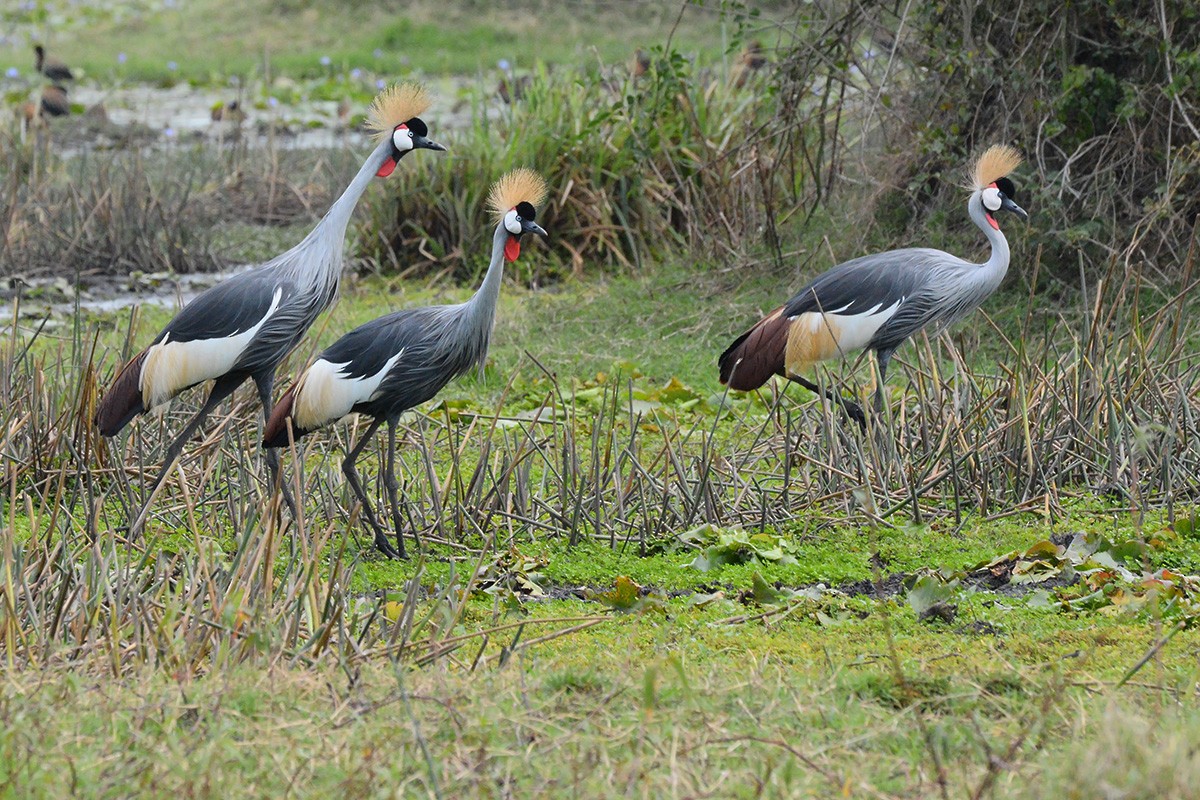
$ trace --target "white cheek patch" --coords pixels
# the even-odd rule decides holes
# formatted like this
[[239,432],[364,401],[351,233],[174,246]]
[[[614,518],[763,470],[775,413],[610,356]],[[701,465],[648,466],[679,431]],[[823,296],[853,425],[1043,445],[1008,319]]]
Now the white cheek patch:
[[512,234],[517,235],[521,234],[522,230],[521,224],[519,218],[515,209],[511,209],[504,215],[504,225],[507,231]]
[[982,205],[989,211],[996,211],[1000,209],[1002,204],[999,190],[994,187],[988,187],[982,191]]
[[413,144],[412,132],[405,125],[401,125],[394,129],[392,137],[393,143],[397,150],[402,152],[412,150],[414,145]]

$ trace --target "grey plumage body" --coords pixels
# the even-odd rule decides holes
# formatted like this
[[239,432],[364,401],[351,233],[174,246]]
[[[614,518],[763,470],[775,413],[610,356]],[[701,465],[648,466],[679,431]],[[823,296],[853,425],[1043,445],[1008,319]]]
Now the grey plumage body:
[[452,380],[485,361],[490,337],[490,326],[484,327],[477,318],[466,315],[464,306],[436,306],[399,311],[368,323],[346,335],[322,354],[320,358],[335,364],[345,364],[340,373],[348,377],[367,377],[383,369],[390,358],[399,354],[401,358],[386,374],[373,397],[356,403],[350,411],[390,420],[433,398]]
[[[1026,213],[992,183],[973,192],[968,201],[968,216],[984,234],[992,249],[984,263],[974,263],[943,251],[927,248],[909,248],[864,256],[843,263],[818,276],[783,305],[735,340],[718,359],[721,382],[741,391],[757,388],[775,373],[836,399],[860,423],[866,421],[857,405],[822,390],[800,374],[815,362],[866,349],[876,352],[881,380],[875,398],[876,409],[882,409],[882,386],[892,354],[904,341],[923,328],[937,334],[975,309],[1000,286],[1010,262],[1009,244],[990,214],[1002,208],[1026,217]],[[985,189],[995,206],[990,210],[983,205]],[[1011,182],[1002,178],[1003,185],[1012,193]]]
[[132,417],[166,402],[184,390],[208,380],[220,379],[224,397],[249,377],[258,382],[270,382],[279,363],[336,297],[342,267],[344,235],[353,209],[375,173],[391,151],[391,143],[385,140],[371,153],[355,178],[318,224],[299,244],[268,262],[225,280],[191,300],[156,336],[138,365],[137,390],[128,407],[107,416],[103,402],[97,417],[103,435],[115,435]]
[[[374,176],[384,169],[388,174],[403,152],[396,147],[396,133],[380,141],[346,189],[318,224],[299,244],[268,262],[227,279],[193,299],[164,328],[150,345],[124,367],[97,408],[96,421],[102,435],[113,436],[137,415],[162,404],[188,388],[209,380],[216,380],[203,406],[168,449],[162,469],[139,516],[131,526],[131,534],[141,529],[158,486],[187,441],[213,409],[248,378],[254,380],[266,421],[272,408],[271,398],[275,369],[336,296],[342,268],[344,236],[354,208]],[[410,147],[444,148],[424,138],[425,123],[412,119],[422,133],[410,135],[406,128],[399,140]],[[273,482],[278,476],[278,454],[268,451],[267,460]],[[285,500],[294,507],[287,487],[283,487]]]
[[884,362],[910,336],[927,327],[933,335],[941,332],[974,310],[998,288],[1007,272],[1010,260],[1010,250],[1006,239],[1000,231],[987,224],[979,197],[973,196],[968,203],[968,215],[984,233],[991,246],[990,256],[984,263],[975,263],[946,252],[930,248],[907,248],[863,256],[843,263],[824,273],[798,292],[784,307],[784,316],[793,317],[806,312],[836,313],[849,316],[878,313],[898,302],[898,308],[875,332],[865,348],[877,351]]
[[[292,390],[314,397],[321,391],[322,404],[306,410],[303,396],[297,400],[293,435],[301,436],[354,411],[393,422],[406,411],[434,397],[446,384],[486,359],[503,270],[504,248],[509,233],[501,226],[496,227],[491,262],[480,289],[465,303],[401,310],[367,322],[346,334],[323,352]],[[318,380],[347,387],[342,404],[328,402],[329,394],[310,382]],[[286,444],[286,429],[270,425],[264,437],[269,446]]]
[[[528,212],[515,218],[515,232],[502,220],[495,230],[490,264],[479,290],[465,303],[403,310],[372,320],[344,335],[321,354],[279,401],[264,430],[264,446],[281,447],[352,412],[372,416],[372,423],[343,462],[343,470],[375,533],[375,545],[388,556],[405,556],[394,470],[396,431],[399,418],[405,412],[433,398],[447,383],[476,366],[482,366],[486,359],[508,247],[519,253],[519,236],[525,232],[546,233],[533,222],[534,210],[523,202]],[[355,461],[380,425],[387,422],[389,435],[385,477],[399,548],[393,548],[376,518],[355,467]]]

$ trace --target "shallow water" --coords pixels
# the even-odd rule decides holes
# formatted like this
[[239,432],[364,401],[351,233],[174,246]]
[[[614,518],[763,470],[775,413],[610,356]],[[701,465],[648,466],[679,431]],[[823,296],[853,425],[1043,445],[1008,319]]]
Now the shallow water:
[[[336,101],[306,100],[286,105],[255,106],[255,102],[236,89],[198,88],[185,83],[171,87],[135,85],[112,88],[81,86],[71,90],[71,100],[89,109],[102,105],[109,124],[119,128],[140,127],[145,134],[145,145],[166,146],[200,138],[216,141],[244,140],[256,145],[303,149],[354,146],[367,143],[367,133],[338,121]],[[433,93],[433,104],[425,117],[436,122],[431,135],[436,139],[439,132],[464,128],[471,124],[471,105],[457,100],[466,81],[461,79],[445,79]],[[245,117],[240,123],[213,121],[211,112],[218,103],[228,105],[236,100]],[[363,117],[368,107],[351,105],[349,118]],[[489,116],[502,114],[498,98],[487,111]]]
[[110,313],[141,304],[177,309],[211,286],[254,265],[248,265],[224,272],[197,274],[143,276],[134,288],[128,278],[104,278],[76,287],[63,278],[23,280],[20,287],[12,287],[3,291],[4,305],[0,307],[0,324],[12,324],[14,309],[18,309],[22,328],[29,329],[32,323],[48,318],[54,322],[53,327],[60,325],[63,318],[74,315],[78,311],[96,313]]

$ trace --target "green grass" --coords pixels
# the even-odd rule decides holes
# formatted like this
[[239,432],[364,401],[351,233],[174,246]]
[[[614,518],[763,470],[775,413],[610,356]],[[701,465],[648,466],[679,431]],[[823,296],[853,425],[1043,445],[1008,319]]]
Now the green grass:
[[[162,511],[151,525],[146,561],[189,566],[175,589],[154,597],[170,609],[148,645],[138,623],[114,615],[89,641],[148,649],[147,662],[134,669],[125,655],[111,675],[78,649],[48,643],[45,667],[25,662],[0,681],[0,780],[12,796],[296,796],[330,792],[358,796],[732,796],[937,796],[940,770],[948,796],[1035,797],[1091,797],[1112,786],[1142,797],[1186,796],[1195,770],[1195,722],[1177,708],[1198,680],[1196,632],[1175,632],[1179,609],[1152,603],[1137,611],[1075,607],[979,592],[957,592],[953,621],[920,622],[903,593],[883,599],[832,594],[765,605],[755,598],[755,574],[783,587],[860,581],[894,573],[961,569],[1058,534],[1086,531],[1121,538],[1161,534],[1168,521],[1160,508],[1140,517],[1087,492],[1062,497],[1053,522],[1038,510],[989,519],[969,511],[960,523],[942,511],[916,526],[903,513],[872,527],[850,508],[813,503],[771,530],[793,541],[795,564],[746,563],[703,572],[685,566],[696,553],[657,536],[643,558],[634,541],[611,550],[603,540],[568,548],[564,535],[545,532],[510,542],[498,523],[496,548],[482,556],[434,546],[424,564],[379,561],[361,536],[361,523],[317,499],[307,530],[283,538],[270,572],[281,586],[296,581],[295,553],[331,532],[315,559],[314,596],[266,607],[237,587],[213,606],[211,624],[248,630],[193,652],[188,609],[171,593],[219,582],[240,551],[262,558],[262,526],[234,527],[223,509],[189,518]],[[519,409],[548,385],[526,350],[557,375],[560,386],[591,385],[599,371],[626,375],[637,391],[650,392],[674,377],[703,395],[716,391],[711,358],[726,336],[779,291],[775,275],[734,275],[715,266],[678,261],[638,274],[564,284],[548,292],[505,286],[489,372],[451,383],[443,397],[458,410]],[[429,621],[397,664],[382,655],[319,657],[310,642],[281,648],[281,631],[306,618],[336,582],[346,586],[349,605]],[[373,277],[351,283],[284,374],[341,332],[395,307],[463,300],[471,287]],[[254,452],[252,424],[232,434],[239,443],[190,462],[189,472],[216,468],[195,497],[241,483],[237,451]],[[46,512],[30,524],[30,501],[5,509],[6,529],[23,565],[38,563]],[[100,560],[86,546],[58,565],[84,587],[122,560],[139,560],[103,535]],[[1200,538],[1182,526],[1157,549],[1147,567],[1197,572]],[[657,592],[617,614],[603,598],[582,599],[560,591],[581,586],[602,594],[621,575]],[[84,331],[99,330],[99,360],[111,367],[130,322],[126,312],[83,319]],[[50,381],[70,359],[71,332],[60,329],[36,344],[32,355]],[[309,451],[307,473],[336,483],[339,452],[332,446]],[[131,337],[135,347],[148,340],[172,312],[145,307]],[[479,562],[501,587],[454,600]],[[711,408],[657,420],[665,432],[713,422]],[[788,408],[802,416],[816,413],[807,393],[789,392]],[[514,590],[524,576],[560,599],[528,597]],[[352,537],[347,568],[332,581],[333,555]],[[442,436],[444,410],[428,417],[427,436]],[[736,423],[724,419],[715,428],[719,442],[735,436]],[[424,591],[411,606],[403,590],[415,575]],[[161,426],[143,419],[137,434],[153,442]],[[438,441],[439,480],[453,467]],[[0,623],[0,653],[18,646]],[[214,573],[192,574],[197,558],[217,565]],[[768,417],[767,405],[745,405],[749,417]],[[912,347],[903,357],[920,367],[926,355]],[[452,650],[437,643],[468,636]]]
[[[494,70],[501,59],[524,71],[539,62],[555,64],[625,63],[636,48],[664,44],[678,18],[673,40],[683,52],[700,52],[708,62],[719,58],[736,25],[723,19],[715,6],[680,9],[669,4],[621,3],[616,7],[536,2],[496,5],[469,2],[435,3],[427,0],[395,6],[373,3],[293,3],[286,0],[254,0],[234,6],[214,0],[190,0],[169,8],[156,7],[113,17],[94,11],[95,20],[81,28],[67,22],[52,40],[54,53],[98,79],[222,82],[225,75],[262,76],[269,65],[270,75],[312,78],[346,73],[355,68],[390,79],[412,73],[430,75],[467,75]],[[117,53],[126,53],[125,64],[117,64]]]
[[[105,450],[88,431],[88,394],[107,384],[120,355],[141,349],[171,316],[169,308],[86,316],[44,332],[26,354],[24,332],[3,341],[5,458],[0,568],[0,788],[13,796],[278,796],[315,794],[429,796],[1098,796],[1114,787],[1133,796],[1188,796],[1196,770],[1196,723],[1181,711],[1197,683],[1196,583],[1180,579],[1180,595],[1144,582],[1143,568],[1200,574],[1200,537],[1181,520],[1194,510],[1195,396],[1185,376],[1195,351],[1174,351],[1123,313],[1113,335],[1136,343],[1079,351],[1067,334],[1087,329],[1078,308],[1034,308],[1029,328],[1019,285],[987,303],[1003,334],[1050,329],[1054,346],[1015,353],[979,314],[947,340],[915,341],[900,351],[889,385],[900,432],[894,453],[825,414],[805,390],[738,398],[722,411],[714,357],[731,337],[838,255],[871,247],[840,217],[826,227],[786,232],[797,255],[785,268],[663,253],[634,268],[539,289],[505,285],[488,370],[456,381],[405,425],[401,456],[405,495],[446,543],[429,546],[424,561],[384,562],[372,550],[337,467],[353,426],[331,426],[302,451],[306,524],[265,522],[255,409],[246,390],[215,416],[212,441],[195,443],[158,503],[144,542],[123,541],[122,477],[138,485],[194,396],[164,420],[140,419],[123,445]],[[1113,583],[1125,605],[1083,584],[1012,596],[945,586],[953,619],[921,622],[896,574],[947,575],[1057,535],[1081,532],[1155,541],[1146,560]],[[472,291],[441,276],[423,280],[355,279],[280,372],[278,394],[311,356],[350,328],[397,307],[461,301]],[[699,572],[680,534],[700,523],[757,530],[758,499],[766,532],[788,540],[795,563],[750,562]],[[535,439],[541,449],[520,480],[538,502],[522,513],[511,492],[497,501],[466,486],[478,462],[489,466],[484,489]],[[230,258],[253,261],[296,241],[308,225],[266,230],[238,223],[222,229]],[[1036,483],[1024,463],[1048,461],[1077,444],[1102,484]],[[891,595],[785,594],[789,588],[891,577]],[[921,476],[955,458],[965,476],[922,489],[917,523],[907,494]],[[560,423],[527,436],[518,416],[550,398]],[[596,453],[628,446],[631,460],[591,483]],[[682,522],[696,486],[717,471],[714,502]],[[1175,398],[1177,417],[1150,413],[1144,395]],[[848,391],[867,385],[864,369],[832,368]],[[621,493],[637,476],[652,484],[647,494]],[[373,485],[379,452],[371,450],[362,468]],[[1068,408],[1078,424],[1055,433]],[[1060,392],[1072,401],[1041,411]],[[622,576],[653,592],[639,597]],[[1110,394],[1074,389],[1099,382]],[[97,511],[94,543],[86,512]]]
[[[373,663],[349,673],[253,664],[205,676],[177,679],[157,670],[117,679],[56,673],[46,678],[10,674],[0,686],[0,779],[12,797],[86,796],[291,797],[335,792],[343,796],[482,797],[499,796],[684,797],[710,791],[726,796],[936,797],[939,762],[951,797],[969,796],[988,775],[989,752],[1004,755],[993,796],[998,797],[1094,797],[1105,784],[1136,797],[1186,797],[1197,770],[1195,719],[1173,699],[1195,682],[1195,634],[1180,636],[1153,669],[1154,688],[1106,689],[1155,638],[1153,629],[1109,618],[1075,620],[1018,611],[998,636],[907,622],[896,608],[854,624],[822,628],[798,615],[774,624],[721,625],[722,609],[695,610],[673,603],[666,612],[613,619],[580,636],[565,637],[518,654],[504,668],[411,670]],[[898,667],[889,665],[887,627],[891,627]]]

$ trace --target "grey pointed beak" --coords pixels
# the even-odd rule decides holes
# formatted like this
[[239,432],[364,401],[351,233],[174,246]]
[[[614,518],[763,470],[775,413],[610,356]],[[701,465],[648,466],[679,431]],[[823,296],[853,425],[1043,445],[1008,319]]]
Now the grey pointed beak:
[[1028,221],[1028,216],[1027,212],[1010,199],[1002,195],[1001,209],[1009,211],[1015,214],[1023,220]]
[[448,149],[442,145],[423,136],[413,136],[413,148],[416,149],[422,148],[445,152]]
[[548,239],[548,232],[534,222],[522,220],[522,226],[523,232],[532,232],[544,238]]

